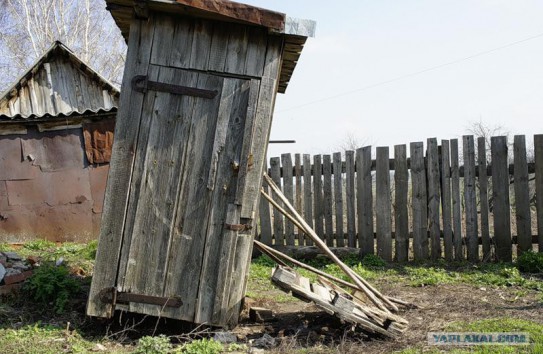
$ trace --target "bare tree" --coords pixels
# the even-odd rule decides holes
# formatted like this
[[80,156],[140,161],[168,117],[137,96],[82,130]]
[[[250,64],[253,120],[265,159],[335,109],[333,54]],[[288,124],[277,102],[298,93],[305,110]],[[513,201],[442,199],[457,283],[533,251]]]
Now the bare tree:
[[118,85],[121,80],[126,50],[126,45],[118,28],[106,8],[105,0],[0,0],[0,48],[0,92],[4,89],[26,70],[57,40],[61,41],[71,49],[83,60],[102,75]]

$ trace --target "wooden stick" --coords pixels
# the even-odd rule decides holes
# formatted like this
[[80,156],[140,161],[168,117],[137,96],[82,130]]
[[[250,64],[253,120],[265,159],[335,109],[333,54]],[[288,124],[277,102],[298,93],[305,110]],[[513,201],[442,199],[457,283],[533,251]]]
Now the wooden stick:
[[307,233],[303,227],[303,226],[299,224],[297,220],[294,218],[276,202],[275,202],[271,196],[267,194],[263,188],[262,187],[261,192],[262,196],[264,196],[266,200],[272,204],[272,206],[273,206],[285,216],[300,230],[307,234]]
[[365,293],[372,302],[380,309],[386,312],[389,312],[389,310],[378,297],[361,282],[357,274],[340,260],[326,245],[314,231],[298,213],[274,182],[267,174],[264,174],[264,178],[269,186],[275,193],[283,203],[289,211],[299,222],[308,233],[307,235],[312,238],[316,245],[342,269],[354,282],[361,291]]

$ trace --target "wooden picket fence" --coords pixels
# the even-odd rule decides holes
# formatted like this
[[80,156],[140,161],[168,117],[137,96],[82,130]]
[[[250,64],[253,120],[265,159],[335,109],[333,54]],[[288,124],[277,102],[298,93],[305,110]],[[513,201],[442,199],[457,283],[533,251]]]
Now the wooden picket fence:
[[[361,255],[373,253],[388,261],[435,259],[480,261],[485,260],[511,261],[516,248],[516,254],[533,249],[543,253],[543,155],[543,135],[534,135],[534,153],[528,156],[525,135],[514,136],[513,154],[509,153],[507,136],[492,137],[489,155],[484,137],[477,138],[477,150],[474,136],[463,136],[461,151],[458,139],[442,140],[440,146],[436,138],[429,138],[425,147],[423,142],[409,143],[410,158],[406,158],[408,145],[395,145],[392,160],[388,147],[376,147],[374,160],[371,146],[332,155],[315,155],[287,154],[271,158],[268,173],[290,201],[329,246],[358,248]],[[258,237],[264,244],[296,247],[313,245],[296,227],[261,198]]]

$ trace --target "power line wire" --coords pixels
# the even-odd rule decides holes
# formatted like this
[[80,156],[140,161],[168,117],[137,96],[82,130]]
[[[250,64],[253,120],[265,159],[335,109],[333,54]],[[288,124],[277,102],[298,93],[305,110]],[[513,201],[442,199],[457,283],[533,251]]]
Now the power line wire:
[[331,96],[312,101],[296,106],[290,107],[277,112],[279,113],[294,110],[315,104],[332,100],[338,98],[374,88],[419,75],[427,72],[436,70],[465,61],[469,60],[498,51],[538,38],[543,37],[543,33],[542,33],[519,40],[505,45],[481,52],[462,58],[458,59],[435,66],[411,73],[402,75],[397,77],[376,83],[363,87]]

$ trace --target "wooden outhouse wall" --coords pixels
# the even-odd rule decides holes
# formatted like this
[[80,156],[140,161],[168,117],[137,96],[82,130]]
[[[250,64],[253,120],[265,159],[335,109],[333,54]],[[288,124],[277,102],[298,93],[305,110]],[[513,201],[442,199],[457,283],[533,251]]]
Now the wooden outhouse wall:
[[[103,217],[100,241],[88,309],[88,315],[105,317],[110,315],[115,306],[100,301],[100,291],[113,287],[122,292],[167,298],[179,297],[184,304],[178,309],[155,305],[130,303],[127,310],[136,312],[222,326],[237,323],[246,284],[264,162],[280,68],[283,36],[269,34],[265,28],[150,12],[149,19],[134,19],[130,28],[127,58]],[[152,89],[142,93],[133,89],[133,77],[145,75],[150,81],[186,86],[217,93],[214,99],[160,92]]]

